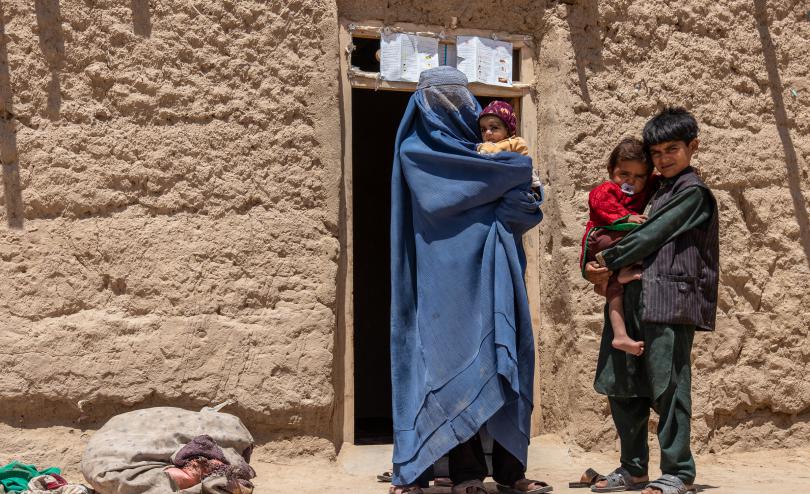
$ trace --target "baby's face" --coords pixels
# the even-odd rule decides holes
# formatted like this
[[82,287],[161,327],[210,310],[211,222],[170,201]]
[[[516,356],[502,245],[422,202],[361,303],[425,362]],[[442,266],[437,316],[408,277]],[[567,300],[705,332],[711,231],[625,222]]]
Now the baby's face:
[[505,125],[501,119],[493,115],[486,115],[479,120],[479,124],[482,140],[485,142],[498,142],[507,138],[508,136],[508,131]]
[[619,161],[613,171],[612,181],[618,185],[627,184],[633,188],[633,192],[637,193],[643,190],[648,178],[648,172],[647,167],[643,162],[634,160],[632,161]]

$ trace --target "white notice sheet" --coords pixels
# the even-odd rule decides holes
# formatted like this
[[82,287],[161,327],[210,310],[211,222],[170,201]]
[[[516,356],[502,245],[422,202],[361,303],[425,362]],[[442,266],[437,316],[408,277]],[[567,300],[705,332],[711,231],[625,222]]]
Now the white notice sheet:
[[469,82],[479,82],[492,85],[512,86],[512,56],[513,48],[512,43],[473,36],[457,36],[457,68],[467,76]]
[[393,33],[387,34],[383,33],[381,40],[380,72],[382,79],[392,81],[399,81],[418,82],[421,71],[438,66],[438,38],[420,36],[403,33]]

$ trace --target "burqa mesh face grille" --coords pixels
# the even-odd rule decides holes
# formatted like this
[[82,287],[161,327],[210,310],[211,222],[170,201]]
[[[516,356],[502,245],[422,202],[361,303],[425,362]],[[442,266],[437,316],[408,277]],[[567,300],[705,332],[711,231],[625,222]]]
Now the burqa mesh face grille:
[[460,85],[439,85],[427,87],[421,90],[428,108],[439,115],[450,112],[475,111],[476,107],[474,98],[470,91],[464,86]]

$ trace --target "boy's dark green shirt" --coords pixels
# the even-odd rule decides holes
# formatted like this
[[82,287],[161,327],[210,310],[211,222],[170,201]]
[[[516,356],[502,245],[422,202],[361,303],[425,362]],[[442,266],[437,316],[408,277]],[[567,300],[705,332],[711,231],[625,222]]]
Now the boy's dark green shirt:
[[640,225],[625,236],[617,245],[602,252],[607,268],[613,271],[640,261],[683,232],[699,226],[710,218],[713,213],[713,203],[709,197],[709,192],[701,187],[691,187],[676,195],[650,217],[647,222]]
[[[613,329],[605,312],[605,321],[594,386],[597,392],[610,396],[623,397],[648,397],[654,400],[664,392],[673,378],[679,374],[684,365],[689,366],[690,353],[695,326],[688,325],[642,323],[642,283],[637,281],[625,285],[624,300],[624,315],[628,335],[633,339],[645,341],[645,352],[640,358],[612,348]],[[674,196],[644,223],[631,232],[615,246],[602,252],[607,268],[613,271],[640,261],[680,234],[709,220],[714,211],[714,205],[709,192],[701,187],[691,187]]]

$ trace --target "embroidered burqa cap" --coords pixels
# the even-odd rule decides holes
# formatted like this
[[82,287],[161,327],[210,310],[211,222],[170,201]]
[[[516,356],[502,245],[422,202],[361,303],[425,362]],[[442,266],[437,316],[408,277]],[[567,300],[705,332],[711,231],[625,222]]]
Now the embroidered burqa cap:
[[455,68],[448,66],[439,66],[421,72],[417,86],[417,90],[429,87],[443,85],[458,85],[467,86],[468,81],[464,73]]

